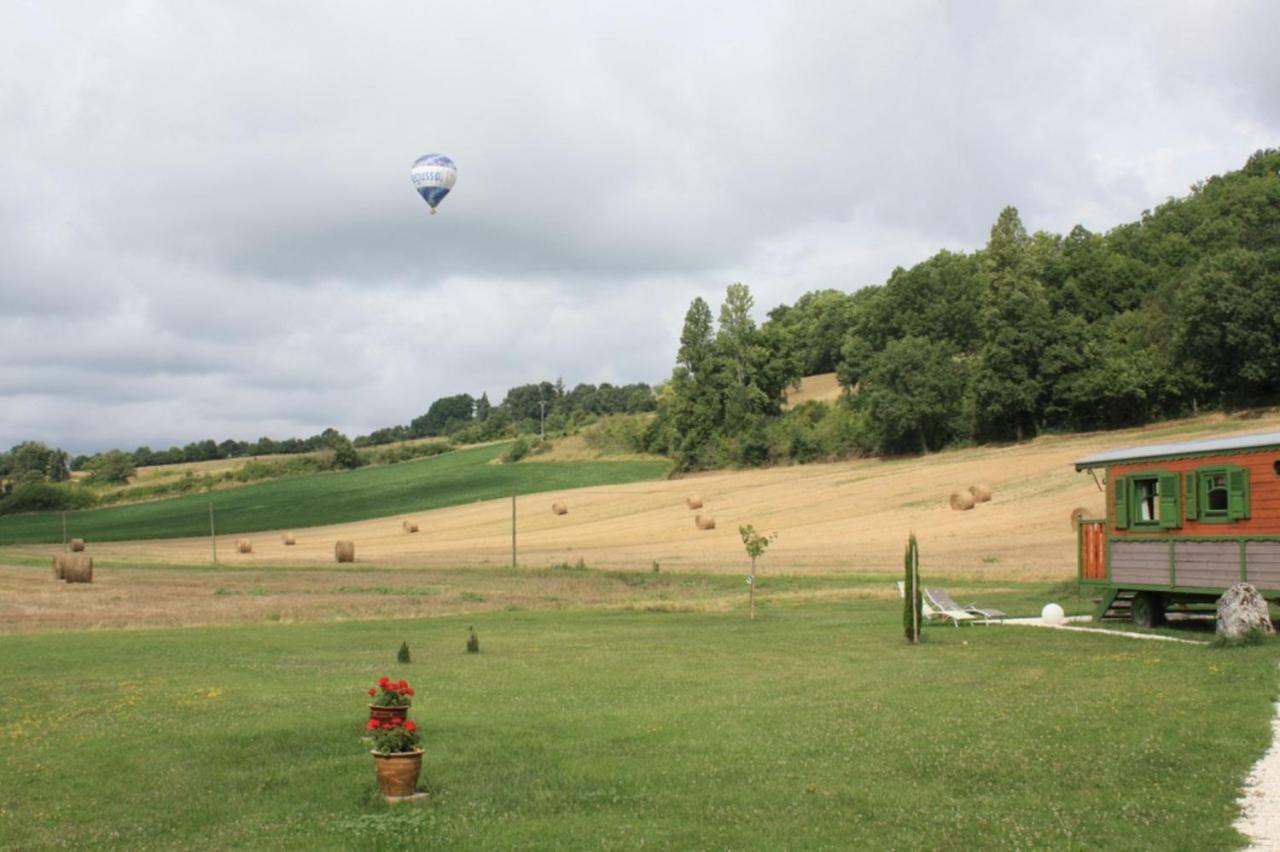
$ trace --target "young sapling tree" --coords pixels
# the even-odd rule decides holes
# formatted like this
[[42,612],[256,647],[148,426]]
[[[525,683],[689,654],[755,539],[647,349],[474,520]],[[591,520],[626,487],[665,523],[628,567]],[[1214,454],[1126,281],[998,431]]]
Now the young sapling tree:
[[755,620],[755,614],[754,595],[757,560],[763,555],[772,541],[776,539],[776,532],[765,535],[757,532],[751,524],[739,526],[739,530],[746,551],[751,560],[751,573],[748,578],[749,592],[750,620]]

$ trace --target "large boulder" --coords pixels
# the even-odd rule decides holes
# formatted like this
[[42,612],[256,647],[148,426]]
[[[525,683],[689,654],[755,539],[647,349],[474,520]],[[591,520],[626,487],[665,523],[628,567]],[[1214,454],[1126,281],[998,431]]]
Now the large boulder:
[[1228,589],[1219,600],[1217,606],[1217,633],[1229,639],[1238,640],[1251,631],[1258,630],[1266,634],[1274,633],[1275,629],[1271,621],[1266,601],[1251,584],[1242,582]]

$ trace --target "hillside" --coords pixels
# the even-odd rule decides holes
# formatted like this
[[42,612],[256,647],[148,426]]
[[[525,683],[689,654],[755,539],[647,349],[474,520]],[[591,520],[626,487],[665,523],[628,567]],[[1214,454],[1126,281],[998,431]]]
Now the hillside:
[[[670,465],[662,461],[614,461],[552,462],[536,465],[490,465],[507,445],[499,443],[416,461],[337,472],[294,476],[223,491],[67,514],[70,535],[97,542],[209,535],[209,504],[213,504],[218,532],[229,534],[347,522],[425,510],[522,493],[655,479],[665,475]],[[0,517],[0,544],[62,541],[61,515],[55,513]]]
[[[1072,469],[1072,460],[1093,452],[1176,437],[1189,439],[1213,434],[1259,432],[1280,428],[1280,411],[1245,417],[1208,416],[1144,429],[1043,437],[1023,444],[951,450],[919,457],[707,473],[674,480],[620,482],[624,472],[653,480],[652,468],[620,468],[612,473],[614,484],[604,484],[607,467],[599,467],[593,487],[570,488],[567,480],[539,479],[550,491],[518,500],[518,546],[521,565],[539,567],[582,560],[590,567],[646,568],[656,561],[662,570],[745,571],[739,523],[779,534],[760,566],[767,573],[853,571],[897,573],[907,533],[918,534],[926,575],[979,578],[1064,579],[1075,575],[1075,539],[1068,515],[1076,506],[1101,514],[1104,501],[1093,479]],[[453,507],[424,511],[440,501],[429,489],[390,490],[369,493],[360,505],[370,520],[298,531],[298,546],[285,548],[275,532],[255,535],[253,555],[230,554],[230,540],[218,551],[224,564],[331,564],[333,543],[339,537],[356,541],[358,560],[388,565],[506,565],[511,558],[510,499],[455,500]],[[111,544],[77,526],[72,530],[89,538],[96,558],[136,562],[208,562],[208,538]],[[510,466],[480,465],[458,473],[453,493],[493,497],[512,480],[467,481],[477,471],[524,475],[563,468],[581,480],[588,470],[551,462]],[[966,513],[948,509],[948,493],[978,482],[994,489],[994,500]],[[253,529],[268,530],[285,509],[266,500],[284,496],[263,487],[255,504],[242,508],[257,522]],[[718,528],[699,532],[683,500],[692,493],[702,497]],[[420,535],[404,535],[399,522],[409,516],[421,524]],[[55,548],[25,547],[10,553],[51,553]],[[553,515],[551,502],[565,502],[569,514]],[[447,457],[387,469],[442,464]],[[411,515],[405,507],[409,492],[420,502]],[[0,533],[12,540],[13,531],[0,524]],[[199,515],[203,502],[190,507]]]

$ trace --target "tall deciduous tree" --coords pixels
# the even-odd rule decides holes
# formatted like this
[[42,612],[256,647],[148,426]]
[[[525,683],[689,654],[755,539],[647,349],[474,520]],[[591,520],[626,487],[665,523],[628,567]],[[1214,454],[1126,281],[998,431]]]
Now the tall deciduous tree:
[[997,219],[982,258],[982,272],[986,285],[980,321],[982,336],[973,382],[976,425],[980,437],[1021,439],[1039,430],[1039,409],[1041,398],[1040,357],[1047,344],[1051,330],[1049,306],[1043,287],[1038,280],[1032,239],[1028,236],[1014,207],[1006,207]]
[[866,427],[881,452],[924,452],[940,448],[955,438],[959,432],[961,399],[965,384],[965,367],[949,343],[915,337],[907,337],[890,342],[874,361],[874,366],[865,374],[856,403],[867,412]]

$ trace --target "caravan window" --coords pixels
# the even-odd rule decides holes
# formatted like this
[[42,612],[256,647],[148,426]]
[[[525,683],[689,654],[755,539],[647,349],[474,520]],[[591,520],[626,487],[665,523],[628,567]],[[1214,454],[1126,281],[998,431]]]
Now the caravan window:
[[1204,490],[1205,506],[1205,515],[1210,516],[1226,516],[1228,511],[1228,489],[1226,473],[1214,472],[1202,476],[1202,486]]
[[1159,488],[1159,478],[1135,478],[1133,482],[1134,502],[1134,524],[1155,524],[1159,522],[1158,508]]

